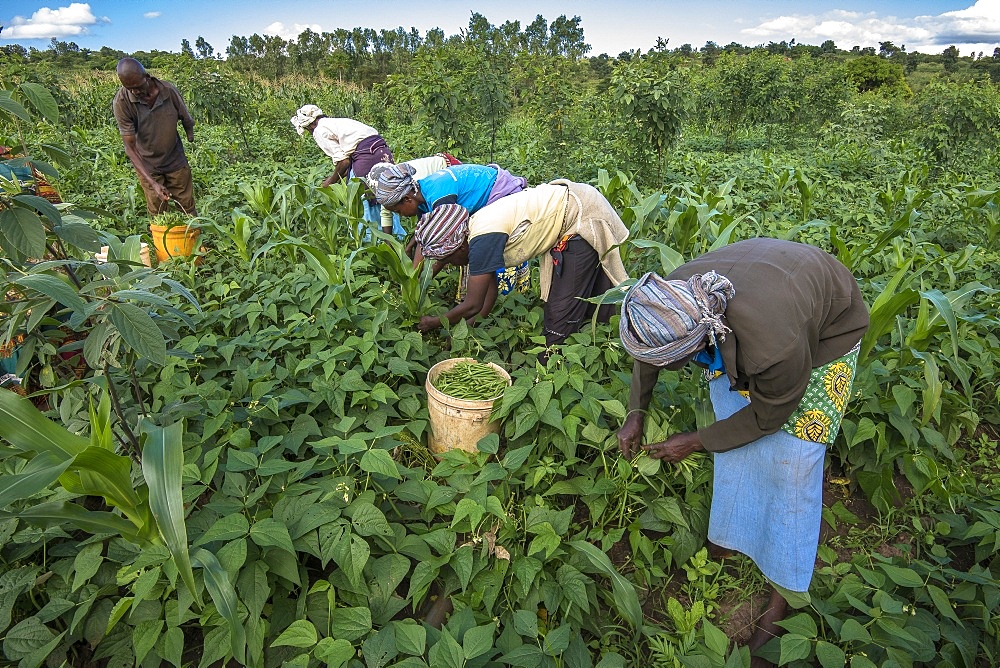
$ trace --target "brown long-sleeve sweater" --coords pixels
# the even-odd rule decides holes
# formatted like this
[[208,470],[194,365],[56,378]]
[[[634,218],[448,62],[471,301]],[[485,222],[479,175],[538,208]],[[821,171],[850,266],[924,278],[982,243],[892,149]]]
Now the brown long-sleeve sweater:
[[[732,391],[749,390],[751,404],[727,418],[698,431],[706,451],[727,451],[779,430],[799,405],[807,387],[811,370],[845,355],[863,337],[870,319],[857,283],[847,268],[832,256],[817,247],[781,240],[761,238],[739,242],[702,255],[676,269],[667,278],[684,280],[714,270],[731,281],[736,291],[726,308],[724,322],[732,330],[720,347]],[[629,403],[629,410],[647,408],[660,368],[636,361],[634,366]]]

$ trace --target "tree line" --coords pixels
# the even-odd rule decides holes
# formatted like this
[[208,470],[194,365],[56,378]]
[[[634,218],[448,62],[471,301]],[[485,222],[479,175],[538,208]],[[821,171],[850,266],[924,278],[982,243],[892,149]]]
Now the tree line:
[[558,57],[574,63],[584,59],[596,77],[607,79],[615,62],[626,62],[644,55],[667,53],[711,67],[721,55],[762,52],[794,59],[807,57],[845,60],[869,56],[900,65],[907,75],[924,63],[937,63],[948,73],[965,67],[1000,81],[1000,46],[992,54],[976,53],[963,57],[953,44],[938,54],[924,54],[886,40],[876,47],[855,45],[850,49],[840,49],[832,39],[817,45],[798,43],[794,38],[750,47],[734,42],[722,46],[711,40],[699,48],[687,43],[671,48],[667,39],[658,38],[656,44],[644,53],[641,49],[626,50],[613,57],[605,53],[588,57],[593,48],[586,43],[580,17],[561,15],[549,23],[541,14],[523,28],[519,21],[508,21],[496,26],[480,13],[472,13],[467,28],[448,36],[438,27],[422,33],[415,28],[379,29],[358,27],[319,32],[306,28],[293,40],[274,35],[233,35],[224,49],[217,49],[200,35],[193,42],[182,38],[179,52],[154,50],[129,53],[105,46],[97,50],[82,48],[74,42],[52,38],[46,50],[11,43],[0,48],[0,62],[18,64],[50,63],[60,68],[110,69],[123,56],[135,57],[147,67],[157,67],[177,55],[196,60],[225,59],[234,70],[277,80],[289,74],[324,77],[363,86],[384,82],[388,77],[408,70],[417,53],[473,45],[494,57]]

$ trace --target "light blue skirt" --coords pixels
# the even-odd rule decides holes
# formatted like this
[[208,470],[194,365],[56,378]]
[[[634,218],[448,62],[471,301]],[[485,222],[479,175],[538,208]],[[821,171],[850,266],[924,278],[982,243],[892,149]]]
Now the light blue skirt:
[[[735,550],[750,557],[770,581],[794,592],[808,592],[815,564],[822,513],[822,483],[826,445],[802,440],[784,431],[779,431],[733,450],[714,454],[714,484],[708,535],[710,541],[724,548]],[[710,381],[710,394],[717,421],[724,419],[750,403],[741,394],[730,390],[727,375]]]

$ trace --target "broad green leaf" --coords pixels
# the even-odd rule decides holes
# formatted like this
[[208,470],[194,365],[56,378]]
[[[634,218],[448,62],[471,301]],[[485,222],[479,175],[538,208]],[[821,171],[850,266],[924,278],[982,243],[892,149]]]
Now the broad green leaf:
[[879,564],[879,568],[885,572],[892,581],[901,586],[918,589],[924,587],[924,581],[912,569],[899,567],[888,564]]
[[158,648],[159,653],[164,659],[177,668],[181,668],[184,645],[184,634],[180,627],[172,627],[167,629],[161,638],[160,646]]
[[343,639],[323,638],[317,645],[313,652],[316,658],[326,663],[327,668],[339,668],[347,663],[357,655],[353,645],[348,641]]
[[134,305],[125,303],[111,304],[110,320],[118,330],[125,342],[141,357],[161,366],[165,363],[166,353],[166,343],[162,333],[147,312]]
[[554,629],[550,629],[544,638],[542,646],[544,652],[550,656],[559,656],[568,648],[570,640],[570,634],[575,630],[573,626],[569,624],[564,624]]
[[29,524],[45,527],[70,525],[74,528],[95,534],[116,533],[133,542],[138,541],[135,526],[127,520],[110,512],[96,511],[89,511],[76,504],[68,502],[52,502],[37,505],[12,513],[4,511],[0,512],[0,519],[20,519]]
[[354,502],[348,510],[354,530],[357,534],[365,537],[378,535],[383,536],[393,536],[392,531],[383,512],[370,503],[362,502]]
[[28,123],[31,123],[31,116],[25,108],[17,102],[12,99],[10,91],[0,91],[0,111],[5,112],[11,120],[17,118]]
[[5,659],[15,661],[25,658],[35,651],[49,643],[56,636],[53,632],[39,621],[37,617],[31,616],[23,620],[7,631],[3,644],[3,655]]
[[780,665],[786,665],[793,661],[806,659],[810,654],[812,644],[809,639],[795,633],[789,633],[782,636],[780,640]]
[[529,610],[516,610],[513,617],[514,623],[514,630],[520,635],[532,639],[537,638],[539,633],[538,622],[538,615],[537,611]]
[[0,246],[9,256],[18,253],[27,258],[41,258],[45,253],[45,229],[38,215],[24,208],[14,207],[0,210]]
[[190,557],[185,520],[185,510],[182,489],[182,478],[184,462],[183,443],[183,422],[176,422],[163,428],[149,421],[143,421],[142,430],[146,437],[141,459],[143,475],[149,489],[149,504],[161,535],[174,560],[176,566],[191,595],[198,601],[199,595],[195,585]]
[[276,547],[285,551],[290,555],[295,555],[295,549],[292,543],[287,527],[283,524],[272,518],[268,518],[257,521],[250,529],[249,536],[258,545],[262,547]]
[[941,616],[949,619],[961,625],[962,623],[952,607],[952,602],[944,591],[935,585],[927,585],[927,590],[933,602],[935,607]]
[[198,545],[210,542],[223,540],[228,541],[237,538],[245,537],[249,533],[250,529],[249,520],[241,513],[234,513],[222,517],[193,544]]
[[719,656],[725,656],[727,650],[729,646],[729,640],[724,632],[710,622],[706,618],[703,622],[703,628],[706,646],[714,653]]
[[436,668],[462,668],[465,664],[465,659],[462,648],[446,628],[442,630],[439,640],[430,648],[428,655],[428,660],[430,665]]
[[59,111],[57,102],[48,88],[37,83],[31,82],[22,82],[19,87],[23,95],[40,114],[47,120],[54,125],[59,124]]
[[818,630],[814,619],[805,613],[800,613],[786,619],[777,622],[777,624],[791,633],[798,634],[811,639],[817,636]]
[[64,242],[86,251],[95,253],[100,251],[101,246],[99,234],[89,225],[81,222],[67,222],[64,218],[61,224],[54,228],[53,232]]
[[271,643],[271,647],[284,646],[288,646],[300,648],[306,648],[311,647],[318,642],[318,635],[315,627],[310,621],[304,620],[295,620]]
[[162,631],[164,620],[162,619],[141,620],[133,629],[132,640],[136,663],[139,665],[156,643]]
[[125,596],[117,600],[112,608],[105,631],[106,636],[111,633],[116,625],[131,608],[135,598],[131,596]]
[[19,473],[0,476],[0,508],[5,507],[15,501],[27,499],[38,493],[56,481],[69,465],[71,460],[67,459],[61,459],[50,451],[35,456]]
[[91,543],[81,548],[74,558],[74,577],[71,591],[75,591],[88,582],[91,577],[96,574],[104,560],[102,553],[103,549],[103,543]]
[[865,643],[872,643],[872,638],[868,630],[864,627],[855,619],[849,618],[842,625],[839,635],[839,639],[843,643],[854,641],[859,641]]
[[27,275],[14,279],[12,283],[37,291],[76,311],[83,310],[86,306],[84,300],[80,297],[75,288],[65,280],[53,274],[42,273]]
[[361,459],[359,465],[362,470],[371,473],[376,473],[397,479],[401,479],[395,462],[387,451],[373,448],[365,452]]
[[[535,668],[545,665],[545,657],[540,648],[533,644],[526,643],[518,646],[505,653],[499,660],[501,663],[512,666],[530,668]],[[620,663],[614,662],[604,663],[603,660],[601,665],[607,666],[607,668],[625,668],[626,665],[624,661]]]
[[490,651],[493,647],[493,641],[496,628],[496,622],[475,627],[466,631],[462,643],[463,653],[466,661],[480,656]]
[[843,668],[846,664],[846,654],[841,648],[826,641],[821,640],[816,643],[816,657],[822,668]]
[[116,454],[102,447],[88,446],[88,448],[74,458],[68,470],[61,476],[60,480],[65,488],[74,494],[104,497],[108,503],[120,509],[142,530],[145,523],[140,499],[133,486],[131,476],[132,462],[128,457]]
[[423,656],[426,649],[426,645],[427,631],[425,627],[414,622],[398,621],[394,621],[390,623],[395,629],[395,633],[397,649],[402,653],[414,656]]
[[614,596],[613,600],[618,611],[632,627],[637,632],[641,629],[643,618],[642,608],[639,602],[638,595],[632,583],[625,579],[614,567],[607,555],[595,546],[585,541],[577,540],[566,543],[571,547],[575,549],[589,561],[591,565],[604,575],[611,579]]
[[14,604],[19,596],[33,587],[37,573],[36,568],[22,567],[7,570],[0,575],[0,633],[7,629],[11,620],[11,612]]
[[208,591],[219,614],[226,620],[230,633],[231,647],[230,651],[233,658],[241,664],[245,663],[247,642],[244,628],[240,622],[236,593],[226,571],[222,568],[214,554],[202,548],[196,548],[192,555],[192,564],[203,569],[205,586]]
[[45,199],[36,195],[22,194],[13,197],[14,201],[26,208],[32,209],[37,214],[46,218],[54,228],[62,223],[62,217],[59,211],[52,203]]
[[378,632],[367,637],[362,646],[362,652],[367,668],[382,668],[399,655],[395,640],[395,629],[391,626],[381,628]]
[[0,392],[0,433],[5,441],[20,450],[27,452],[49,453],[61,460],[67,460],[83,452],[89,445],[88,439],[75,435],[42,415],[30,400],[19,396],[12,392]]
[[363,637],[369,633],[372,627],[370,610],[366,607],[350,607],[346,608],[336,608],[333,613],[331,624],[331,637],[348,641],[353,641]]

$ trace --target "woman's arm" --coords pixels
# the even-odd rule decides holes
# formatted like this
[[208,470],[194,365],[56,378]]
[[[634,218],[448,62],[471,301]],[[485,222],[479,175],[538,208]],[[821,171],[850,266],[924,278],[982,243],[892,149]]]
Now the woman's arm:
[[339,182],[344,179],[349,172],[351,163],[350,157],[346,157],[336,163],[334,171],[322,182],[323,187]]
[[[465,299],[459,304],[444,314],[450,325],[455,325],[459,320],[464,319],[471,322],[476,316],[485,316],[489,314],[496,299],[496,282],[495,273],[469,276],[467,295]],[[425,333],[441,327],[440,318],[431,316],[423,316],[418,325],[418,330]]]

